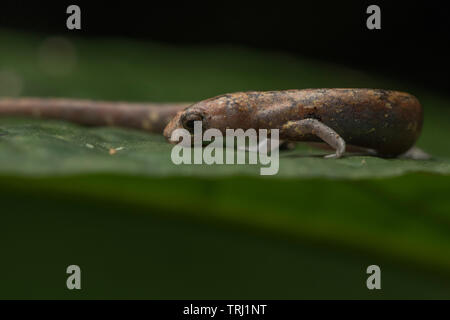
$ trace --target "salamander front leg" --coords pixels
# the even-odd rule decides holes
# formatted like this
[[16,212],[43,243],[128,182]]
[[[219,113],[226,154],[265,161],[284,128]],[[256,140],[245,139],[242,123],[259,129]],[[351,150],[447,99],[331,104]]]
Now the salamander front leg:
[[346,145],[344,139],[331,128],[316,119],[310,118],[296,121],[290,121],[285,124],[282,128],[282,135],[287,137],[293,140],[301,140],[308,136],[313,135],[318,137],[321,139],[334,149],[336,150],[336,153],[325,156],[325,158],[340,158],[345,151]]

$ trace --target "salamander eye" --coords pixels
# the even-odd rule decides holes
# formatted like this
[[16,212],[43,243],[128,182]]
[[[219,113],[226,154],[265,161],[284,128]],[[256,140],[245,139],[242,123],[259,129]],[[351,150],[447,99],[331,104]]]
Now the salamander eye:
[[190,132],[193,133],[194,129],[194,123],[197,121],[203,121],[203,117],[201,114],[197,113],[188,113],[184,115],[181,120],[182,126]]

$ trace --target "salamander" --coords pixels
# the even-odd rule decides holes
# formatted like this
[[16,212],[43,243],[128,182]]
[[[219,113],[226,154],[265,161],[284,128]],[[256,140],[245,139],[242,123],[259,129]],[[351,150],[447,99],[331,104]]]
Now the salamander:
[[174,130],[181,127],[192,132],[194,121],[202,121],[202,129],[215,128],[225,134],[226,129],[278,129],[280,139],[286,141],[323,141],[336,150],[332,157],[341,157],[348,145],[370,150],[382,157],[394,157],[404,153],[412,147],[420,135],[423,119],[423,112],[419,101],[411,94],[396,91],[377,89],[305,89],[299,90],[237,92],[218,96],[195,103],[164,104],[146,103],[104,102],[86,100],[31,98],[0,98],[0,116],[28,116],[64,120],[90,126],[118,126],[139,129],[155,133],[163,133],[169,142],[176,143],[171,137]]
[[225,134],[226,129],[278,129],[280,141],[323,141],[337,151],[329,157],[341,157],[348,145],[370,150],[382,157],[395,157],[408,151],[414,144],[420,135],[423,119],[423,110],[417,98],[408,93],[381,89],[340,89],[315,89],[272,91],[260,92],[256,91],[225,94],[201,101],[177,113],[164,130],[164,135],[170,143],[178,143],[172,138],[172,132],[178,128],[183,128],[192,132],[194,121],[202,121],[202,129],[215,128]]

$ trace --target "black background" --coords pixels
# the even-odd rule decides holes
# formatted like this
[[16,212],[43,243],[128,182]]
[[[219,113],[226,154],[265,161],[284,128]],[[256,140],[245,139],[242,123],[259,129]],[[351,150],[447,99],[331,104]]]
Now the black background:
[[165,300],[115,301],[69,301],[65,300],[53,301],[32,301],[0,301],[1,310],[9,310],[19,315],[32,315],[41,314],[51,318],[55,311],[60,307],[63,313],[70,309],[70,315],[78,318],[85,317],[86,313],[103,317],[111,315],[122,318],[128,318],[133,314],[145,315],[149,318],[168,319],[192,319],[193,315],[183,315],[184,307],[192,304],[196,306],[216,306],[226,310],[228,304],[243,305],[267,304],[265,315],[247,315],[243,317],[221,313],[212,318],[208,316],[193,316],[197,319],[267,319],[300,318],[306,314],[313,314],[319,317],[335,317],[341,315],[351,319],[381,319],[388,313],[395,317],[406,317],[414,315],[429,315],[429,310],[445,313],[448,309],[449,301],[361,301],[334,301],[330,300],[322,301],[294,300],[287,301],[277,300],[273,301],[263,300],[187,300],[169,301]]
[[[372,72],[377,72],[401,80],[412,81],[419,85],[447,92],[450,88],[448,77],[450,71],[449,56],[450,13],[444,6],[445,2],[429,1],[299,1],[288,3],[278,1],[249,3],[212,1],[207,4],[194,2],[106,1],[60,1],[56,2],[34,1],[2,1],[0,5],[0,26],[22,30],[90,37],[95,36],[118,36],[171,43],[234,44],[245,45],[266,50],[288,51],[293,54],[331,61]],[[82,13],[82,31],[70,31],[66,29],[66,7],[71,4],[80,5]],[[366,7],[371,4],[378,4],[381,9],[382,30],[368,30],[366,26]]]

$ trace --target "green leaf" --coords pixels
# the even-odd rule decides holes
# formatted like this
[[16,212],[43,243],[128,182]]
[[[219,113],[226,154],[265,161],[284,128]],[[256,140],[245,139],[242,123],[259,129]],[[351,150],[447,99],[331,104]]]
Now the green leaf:
[[[171,160],[172,145],[168,144],[161,135],[151,134],[115,128],[85,128],[63,122],[22,119],[0,119],[0,123],[3,133],[0,137],[0,172],[36,175],[67,174],[92,172],[121,173],[154,176],[211,176],[216,177],[240,174],[253,176],[260,175],[260,168],[269,166],[260,164],[254,165],[205,165],[174,165]],[[450,174],[450,160],[440,157],[425,161],[398,159],[386,159],[364,156],[350,156],[335,160],[322,158],[327,152],[299,145],[294,151],[281,151],[278,176],[290,178],[301,177],[352,178],[385,177],[395,176],[410,172],[422,172]],[[111,148],[118,150],[112,156],[110,152]],[[235,151],[226,148],[223,153]]]

